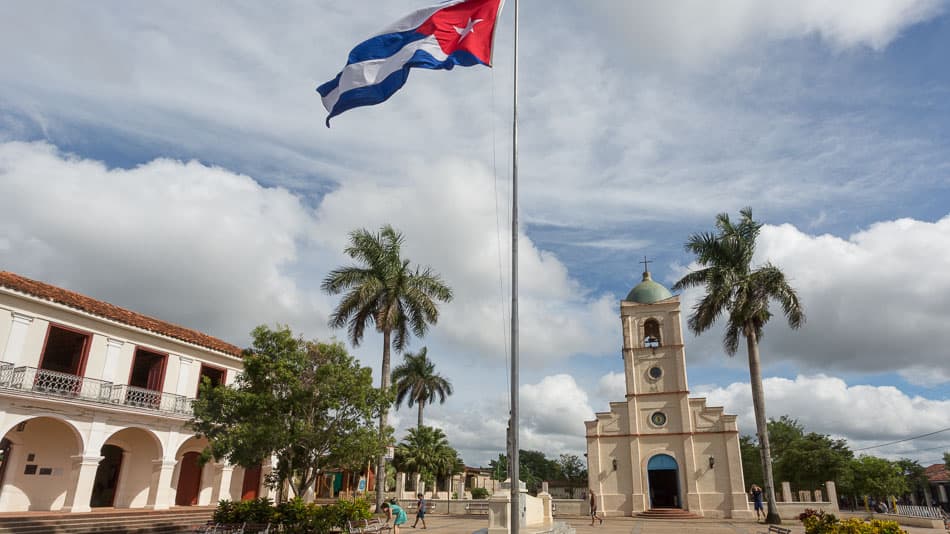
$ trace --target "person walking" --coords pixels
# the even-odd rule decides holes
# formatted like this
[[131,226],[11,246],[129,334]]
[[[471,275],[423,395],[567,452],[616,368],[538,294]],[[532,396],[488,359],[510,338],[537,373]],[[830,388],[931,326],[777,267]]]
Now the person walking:
[[393,521],[393,534],[400,534],[400,525],[407,523],[407,516],[405,512],[398,504],[385,502],[381,505],[381,510],[386,513],[386,522]]
[[422,528],[426,530],[427,526],[425,520],[426,502],[422,493],[417,493],[417,509],[415,521],[411,528],[415,528],[420,520],[422,521]]
[[763,518],[765,515],[763,503],[763,491],[760,487],[753,483],[750,489],[750,494],[752,498],[756,515],[757,520],[761,519],[760,518],[760,514]]
[[594,524],[595,520],[599,520],[600,524],[603,524],[603,519],[602,514],[598,518],[597,511],[596,496],[594,491],[590,489],[589,501],[590,505],[591,521],[591,526],[595,525]]

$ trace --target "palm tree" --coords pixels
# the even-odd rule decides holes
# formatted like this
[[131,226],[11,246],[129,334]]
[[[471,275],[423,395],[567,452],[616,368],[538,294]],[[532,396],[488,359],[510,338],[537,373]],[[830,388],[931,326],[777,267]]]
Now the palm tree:
[[451,475],[461,471],[464,466],[458,456],[457,452],[449,443],[443,431],[437,428],[425,426],[409,429],[407,437],[396,447],[394,463],[400,471],[412,473],[419,473],[424,481],[431,483],[435,481],[437,477]]
[[396,388],[396,405],[397,411],[404,401],[410,409],[414,403],[418,405],[418,418],[417,427],[421,428],[423,424],[423,408],[426,403],[433,404],[438,396],[440,404],[444,404],[446,397],[452,394],[453,390],[450,381],[435,372],[435,367],[433,362],[427,358],[427,348],[423,346],[417,354],[408,353],[404,355],[404,362],[393,369],[393,378]]
[[[429,268],[410,267],[410,261],[401,257],[400,250],[405,237],[388,224],[375,234],[363,229],[351,232],[349,245],[344,252],[359,265],[341,267],[329,273],[322,283],[322,289],[330,295],[345,294],[330,317],[329,323],[332,328],[347,327],[349,340],[357,347],[362,340],[367,326],[371,324],[383,335],[381,390],[389,391],[391,387],[390,362],[391,347],[400,353],[405,349],[411,336],[424,337],[430,324],[437,324],[439,313],[436,301],[449,302],[452,298],[452,290]],[[385,457],[379,455],[376,473],[376,500],[377,510],[382,506],[385,484]],[[384,432],[387,425],[388,410],[383,410],[380,417],[380,433]]]
[[768,308],[769,302],[775,300],[780,304],[790,327],[798,330],[805,322],[805,316],[797,295],[780,269],[769,263],[754,269],[751,264],[755,249],[755,242],[762,225],[752,219],[751,207],[741,210],[741,220],[734,225],[727,214],[719,214],[716,219],[717,233],[704,232],[691,235],[684,247],[695,255],[696,260],[702,268],[687,274],[674,285],[674,290],[704,286],[705,294],[697,304],[688,320],[688,327],[694,334],[699,335],[709,329],[725,311],[729,314],[722,346],[731,357],[737,352],[740,335],[746,339],[754,410],[768,504],[767,523],[777,524],[781,522],[777,512],[759,354],[758,341],[763,335],[763,327],[772,316]]

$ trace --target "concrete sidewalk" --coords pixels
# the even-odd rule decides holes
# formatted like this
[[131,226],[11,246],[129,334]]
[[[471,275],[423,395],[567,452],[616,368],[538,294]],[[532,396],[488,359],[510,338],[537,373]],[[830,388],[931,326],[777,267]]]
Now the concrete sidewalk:
[[[652,520],[625,517],[621,518],[609,518],[602,524],[590,525],[589,518],[559,518],[558,521],[565,521],[575,528],[578,534],[755,534],[767,532],[769,526],[752,521],[715,520],[709,519],[685,520]],[[443,534],[469,534],[487,526],[487,519],[453,516],[426,515],[428,529],[400,528],[400,534],[419,534],[431,532]],[[943,529],[928,529],[912,527],[901,527],[909,534],[946,534]],[[804,529],[799,521],[783,521],[782,527],[791,529],[792,534],[804,534]]]

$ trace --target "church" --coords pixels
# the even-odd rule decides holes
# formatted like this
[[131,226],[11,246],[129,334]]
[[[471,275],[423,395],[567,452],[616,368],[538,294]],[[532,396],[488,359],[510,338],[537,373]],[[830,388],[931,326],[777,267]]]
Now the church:
[[606,516],[662,515],[667,516],[750,519],[754,517],[745,492],[736,416],[723,413],[723,408],[707,406],[705,398],[689,398],[679,297],[652,279],[649,271],[645,270],[641,281],[620,304],[626,395],[624,400],[609,403],[609,411],[597,413],[595,420],[586,422],[587,457],[590,488],[596,493],[598,507]]

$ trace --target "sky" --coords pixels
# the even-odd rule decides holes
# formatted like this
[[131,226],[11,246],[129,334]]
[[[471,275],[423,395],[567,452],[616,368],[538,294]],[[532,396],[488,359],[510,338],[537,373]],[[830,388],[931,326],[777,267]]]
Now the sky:
[[[950,4],[935,0],[644,2],[525,0],[521,4],[519,96],[521,447],[552,455],[584,453],[584,422],[623,397],[619,302],[640,279],[645,255],[654,279],[669,287],[693,266],[682,245],[692,233],[713,230],[715,215],[750,207],[763,228],[754,262],[779,265],[799,293],[808,319],[803,329],[790,331],[776,307],[761,344],[768,415],[794,417],[810,431],[833,435],[868,453],[935,464],[950,447],[950,95]],[[424,347],[456,392],[443,404],[425,408],[426,423],[442,428],[469,466],[485,465],[503,452],[508,405],[508,352],[513,1],[501,15],[492,67],[412,72],[404,89],[382,105],[345,112],[327,128],[317,86],[337,75],[353,45],[429,1],[129,2],[36,1],[11,4],[0,23],[0,267],[247,346],[254,326],[286,324],[307,338],[346,340],[326,322],[337,301],[319,290],[325,275],[350,260],[343,253],[350,231],[391,224],[405,234],[404,256],[441,274],[456,294],[426,338],[411,341],[410,352]],[[690,392],[737,415],[741,434],[755,434],[746,356],[724,354],[719,327],[685,341]],[[379,377],[382,339],[372,331],[352,352]],[[391,416],[399,438],[416,422],[415,410],[402,407]],[[700,293],[681,294],[685,318]],[[935,435],[883,447],[877,445],[945,429]]]

